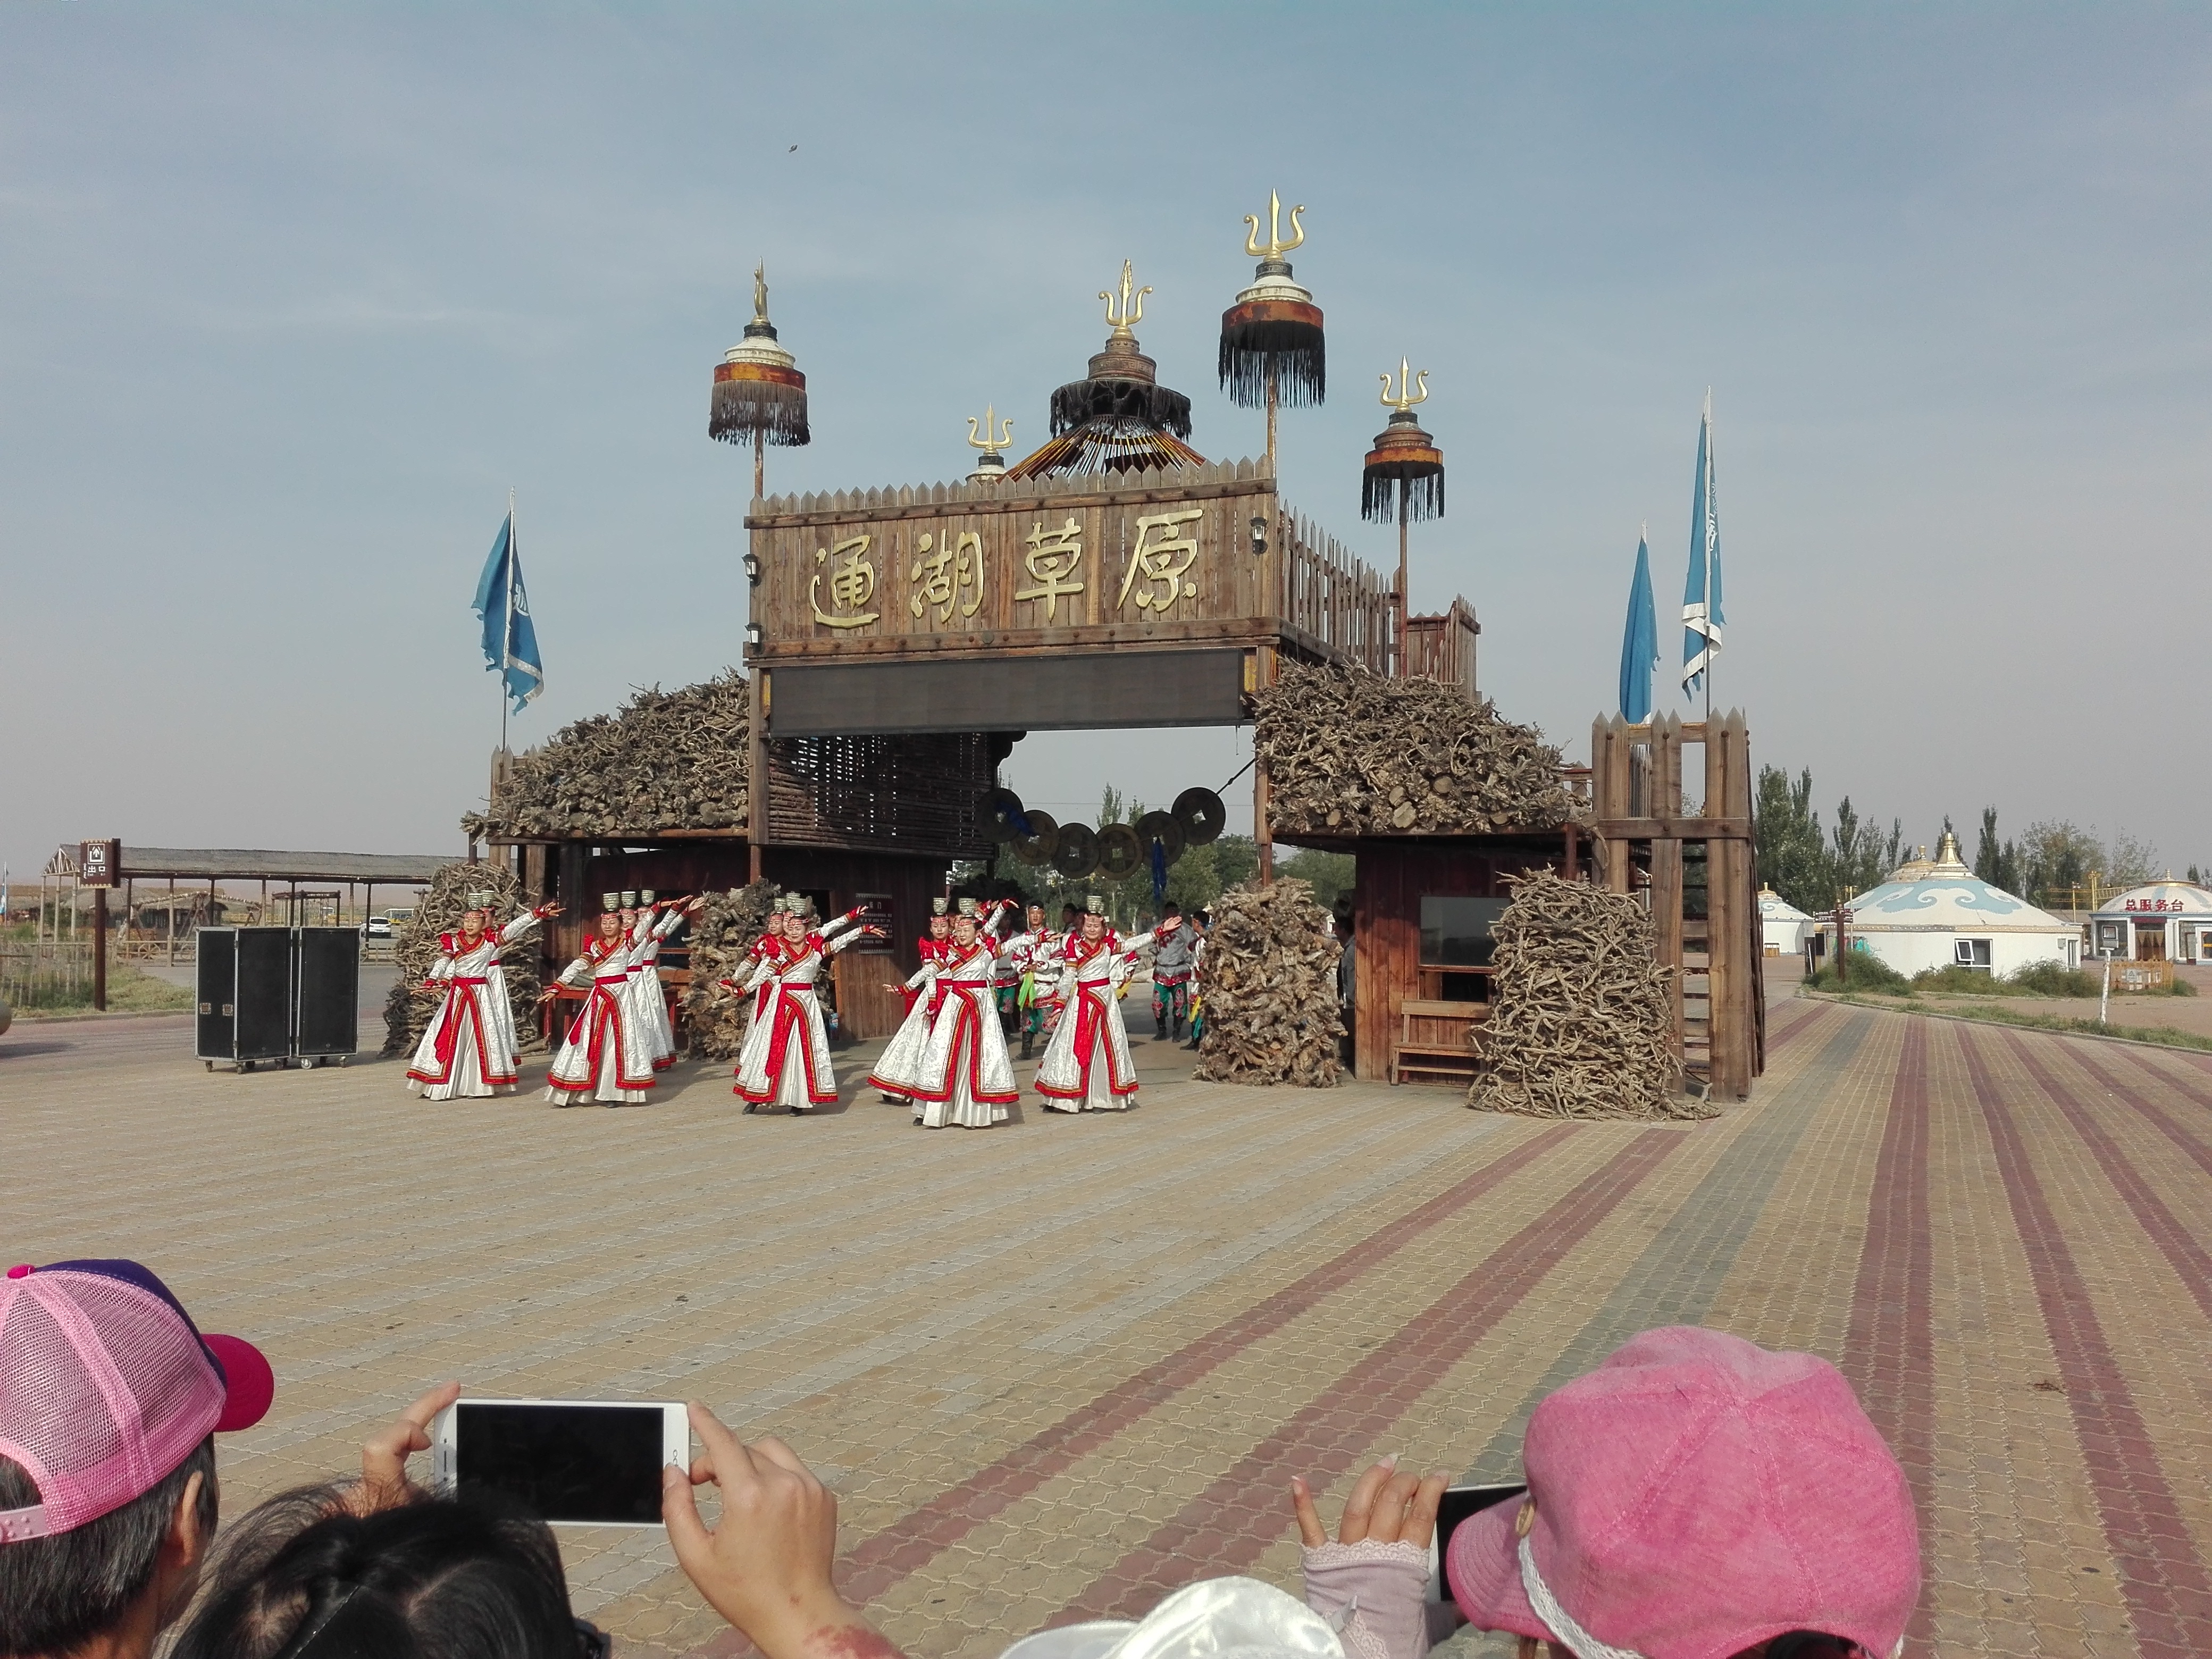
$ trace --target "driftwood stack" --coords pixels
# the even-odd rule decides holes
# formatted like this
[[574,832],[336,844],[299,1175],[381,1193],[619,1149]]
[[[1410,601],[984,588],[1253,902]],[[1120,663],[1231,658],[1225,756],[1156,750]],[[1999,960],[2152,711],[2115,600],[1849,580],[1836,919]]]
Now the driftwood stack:
[[[439,1002],[438,995],[422,990],[430,969],[439,958],[441,933],[458,931],[470,892],[489,890],[497,894],[488,928],[495,932],[530,906],[516,875],[507,870],[487,864],[456,862],[440,866],[408,922],[395,939],[396,979],[386,1002],[385,1055],[410,1053],[419,1042]],[[539,1053],[544,1048],[536,1018],[536,1000],[541,988],[538,969],[541,947],[537,932],[500,953],[520,1050]]]
[[763,880],[741,889],[708,895],[705,908],[690,921],[690,943],[691,981],[684,1000],[690,1052],[694,1056],[719,1060],[735,1059],[745,1032],[747,1001],[721,990],[717,982],[725,978],[744,982],[747,954],[764,931],[771,904],[783,891],[777,884]]
[[1545,871],[1531,871],[1511,881],[1513,897],[1493,928],[1496,972],[1491,1016],[1474,1036],[1484,1069],[1469,1091],[1468,1104],[1480,1109],[1549,1117],[1653,1121],[1711,1117],[1717,1109],[1680,1092],[1680,1072],[1672,1043],[1671,969],[1654,963],[1652,921],[1635,898]]
[[1204,1032],[1195,1077],[1204,1080],[1269,1086],[1334,1087],[1341,1073],[1340,1040],[1344,1034],[1336,985],[1340,947],[1330,931],[1328,913],[1313,899],[1309,883],[1287,878],[1267,886],[1244,884],[1224,893],[1213,902],[1203,968]]
[[641,690],[617,714],[590,716],[563,728],[541,747],[515,758],[510,777],[489,811],[465,816],[462,826],[471,837],[566,839],[675,830],[737,830],[746,819],[749,696],[747,682],[732,670],[714,679],[671,691]]
[[1456,689],[1431,680],[1385,678],[1355,665],[1310,667],[1285,659],[1278,684],[1258,693],[1255,750],[1267,769],[1273,830],[1292,838],[1299,832],[1341,836],[1417,832],[1480,835],[1557,829],[1568,821],[1574,806],[1559,776],[1562,756],[1534,728],[1504,720],[1489,702],[1472,702]]

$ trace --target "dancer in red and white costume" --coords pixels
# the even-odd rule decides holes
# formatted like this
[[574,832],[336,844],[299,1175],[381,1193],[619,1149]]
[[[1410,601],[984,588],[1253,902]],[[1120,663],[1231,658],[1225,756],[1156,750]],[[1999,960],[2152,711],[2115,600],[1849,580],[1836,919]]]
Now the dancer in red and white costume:
[[987,922],[974,899],[962,899],[953,921],[951,942],[933,981],[942,1000],[911,1091],[917,1124],[926,1127],[986,1127],[1005,1121],[1018,1094],[995,1004],[996,953],[994,930],[1006,912],[997,906]]
[[1067,1001],[1048,1047],[1034,1085],[1050,1109],[1066,1111],[1123,1109],[1134,1102],[1138,1085],[1117,994],[1137,954],[1150,945],[1149,938],[1126,950],[1106,922],[1103,899],[1093,895],[1077,929],[1064,940],[1062,985]]
[[[643,1103],[656,1082],[649,1046],[633,1000],[627,993],[633,947],[629,933],[636,912],[620,909],[621,894],[605,894],[598,936],[587,941],[581,954],[558,976],[555,984],[578,987],[588,981],[592,988],[550,1070],[544,1097],[565,1106],[592,1100],[609,1105]],[[551,1001],[556,990],[548,986],[540,1001]]]
[[676,1052],[673,1030],[658,971],[658,957],[665,940],[687,916],[697,914],[704,906],[704,896],[693,897],[688,903],[681,900],[658,900],[651,889],[641,891],[639,912],[631,929],[632,977],[626,994],[635,1001],[636,1017],[650,1047],[653,1070],[664,1070],[674,1065]]
[[854,927],[864,911],[858,907],[816,932],[811,925],[811,906],[804,895],[789,895],[781,901],[784,939],[778,954],[763,959],[743,986],[728,988],[757,994],[751,1023],[740,1050],[734,1091],[745,1100],[748,1113],[764,1104],[782,1103],[796,1114],[836,1103],[838,1097],[815,981],[829,957],[866,936],[884,937],[881,928]]
[[470,893],[459,931],[440,935],[440,957],[428,970],[424,990],[441,996],[406,1074],[406,1087],[429,1100],[514,1094],[518,1078],[516,1033],[500,955],[501,949],[523,937],[542,919],[560,914],[558,904],[547,904],[516,915],[495,933],[488,931],[497,895],[489,890]]
[[1012,999],[1021,1036],[1021,1060],[1030,1060],[1036,1039],[1043,1028],[1047,998],[1054,995],[1060,972],[1059,937],[1048,928],[1044,906],[1032,902],[1026,910],[1027,931],[1005,941],[1000,951],[1002,1009],[1007,996],[1005,989],[1010,977],[1015,991]]
[[934,983],[951,945],[950,901],[941,897],[933,900],[928,934],[917,946],[921,967],[901,986],[886,984],[885,988],[904,996],[908,1010],[901,1024],[879,1056],[868,1080],[887,1103],[910,1102],[917,1079],[917,1070],[943,997]]

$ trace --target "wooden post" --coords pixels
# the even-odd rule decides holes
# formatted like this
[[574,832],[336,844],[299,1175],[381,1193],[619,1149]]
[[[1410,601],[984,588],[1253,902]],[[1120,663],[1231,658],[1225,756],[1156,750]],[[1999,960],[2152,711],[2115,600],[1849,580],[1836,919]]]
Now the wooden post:
[[103,885],[93,888],[93,1005],[95,1012],[105,1012],[106,1006],[106,964],[108,923],[107,888]]
[[[1683,843],[1680,839],[1654,840],[1650,851],[1650,903],[1656,933],[1655,953],[1658,963],[1674,969],[1670,988],[1672,1050],[1678,1063],[1685,1054],[1684,919],[1683,915],[1685,879]],[[1647,787],[1652,799],[1645,804],[1651,815],[1678,816],[1680,808],[1682,747],[1680,720],[1670,714],[1652,720]]]
[[769,832],[769,793],[767,726],[769,697],[766,667],[756,659],[750,678],[748,744],[748,807],[746,831],[749,862],[749,882],[757,883],[763,879],[763,852]]
[[173,967],[175,963],[175,916],[176,887],[175,879],[173,875],[168,883],[167,933],[167,960],[169,966]]
[[[1747,840],[1718,838],[1708,842],[1708,949],[1710,963],[1711,1053],[1710,1079],[1712,1092],[1725,1098],[1743,1099],[1749,1094],[1753,1063],[1753,1009],[1749,1006],[1753,983],[1746,955],[1750,938],[1747,908],[1751,906]],[[1741,712],[1731,711],[1719,721],[1707,721],[1705,798],[1707,812],[1725,815],[1748,808],[1746,731]]]
[[[1257,863],[1257,879],[1262,886],[1271,885],[1274,876],[1270,816],[1271,793],[1268,769],[1264,759],[1255,755],[1254,835]],[[1276,655],[1273,650],[1263,646],[1254,653],[1253,668],[1255,686],[1262,687],[1273,684],[1276,678]]]

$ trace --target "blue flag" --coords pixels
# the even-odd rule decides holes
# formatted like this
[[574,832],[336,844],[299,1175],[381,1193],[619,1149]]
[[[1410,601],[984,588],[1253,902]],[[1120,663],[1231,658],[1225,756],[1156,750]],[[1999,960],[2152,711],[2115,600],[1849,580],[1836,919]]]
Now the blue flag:
[[1723,623],[1722,567],[1711,428],[1711,392],[1709,388],[1701,420],[1688,569],[1682,615],[1685,629],[1682,685],[1686,693],[1696,688],[1722,648]]
[[473,605],[483,622],[482,647],[489,672],[501,672],[514,712],[519,712],[544,689],[542,665],[520,568],[512,507],[484,566]]
[[1648,541],[1640,536],[1627,611],[1620,672],[1619,707],[1621,716],[1632,724],[1640,724],[1650,717],[1653,677],[1659,660],[1655,601],[1650,575]]

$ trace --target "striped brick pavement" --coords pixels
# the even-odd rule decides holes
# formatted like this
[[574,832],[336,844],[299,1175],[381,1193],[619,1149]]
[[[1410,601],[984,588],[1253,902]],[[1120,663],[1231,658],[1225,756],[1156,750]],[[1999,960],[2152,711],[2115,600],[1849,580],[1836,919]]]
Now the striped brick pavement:
[[[650,1108],[556,1112],[528,1099],[434,1108],[403,1094],[396,1065],[241,1078],[200,1072],[175,1021],[17,1032],[0,1041],[0,1138],[9,1178],[3,1250],[20,1261],[120,1253],[155,1262],[208,1324],[263,1340],[281,1376],[272,1416],[224,1450],[226,1505],[343,1470],[363,1428],[446,1375],[489,1392],[693,1397],[799,1447],[842,1493],[848,1583],[916,1656],[991,1656],[1012,1637],[1057,1620],[1137,1610],[1194,1575],[1237,1570],[1293,1582],[1285,1492],[1293,1472],[1334,1491],[1382,1452],[1489,1477],[1508,1474],[1534,1401],[1640,1328],[1686,1319],[1834,1357],[1900,1456],[1921,1509],[1929,1571],[1911,1645],[1941,1654],[2184,1654],[2212,1638],[2212,1063],[2193,1054],[1786,1001],[1771,1010],[1770,1069],[1753,1101],[1697,1127],[1547,1123],[1473,1115],[1447,1091],[1353,1085],[1324,1095],[1194,1085],[1139,1042],[1146,1104],[1124,1118],[1040,1115],[988,1133],[922,1133],[847,1085],[848,1107],[811,1121],[736,1115],[720,1075],[681,1067]],[[738,1652],[647,1532],[564,1534],[578,1604],[641,1657]]]

